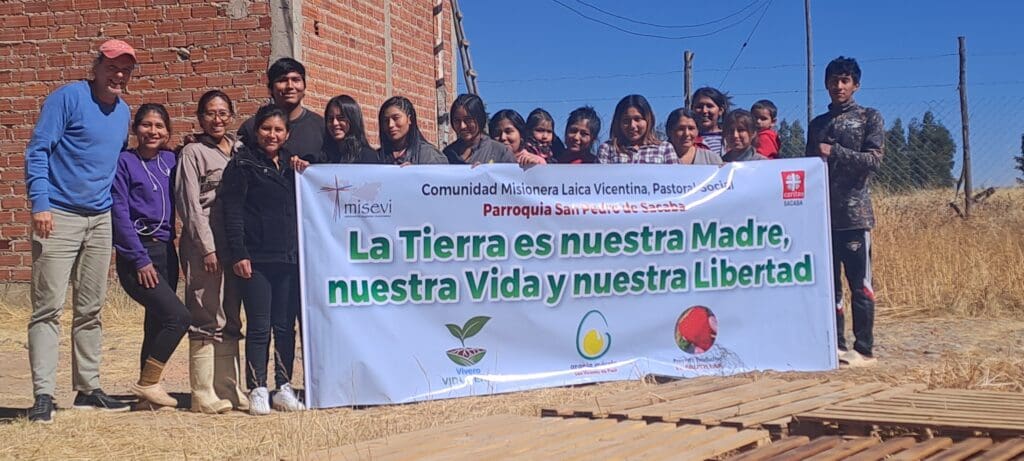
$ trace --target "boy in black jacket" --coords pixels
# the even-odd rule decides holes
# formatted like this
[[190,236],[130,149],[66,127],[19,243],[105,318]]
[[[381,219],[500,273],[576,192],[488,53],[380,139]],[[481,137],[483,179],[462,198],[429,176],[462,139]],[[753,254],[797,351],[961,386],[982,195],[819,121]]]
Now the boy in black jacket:
[[[869,189],[870,178],[882,162],[884,146],[884,124],[881,114],[877,110],[860,106],[852,98],[860,86],[861,71],[855,59],[840,57],[828,63],[825,74],[825,81],[831,100],[828,112],[815,118],[809,125],[806,156],[821,156],[828,164],[832,233],[832,244],[836,298],[839,360],[851,366],[874,366],[873,347],[874,294],[872,286],[871,247],[870,231],[875,223]],[[842,267],[852,294],[853,331],[855,338],[852,350],[847,350],[844,334],[844,312],[842,304]]]

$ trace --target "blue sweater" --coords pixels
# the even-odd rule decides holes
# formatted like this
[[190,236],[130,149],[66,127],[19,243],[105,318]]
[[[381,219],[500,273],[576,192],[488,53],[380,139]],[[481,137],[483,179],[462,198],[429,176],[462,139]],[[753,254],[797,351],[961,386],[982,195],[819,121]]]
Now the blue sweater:
[[87,80],[63,85],[46,98],[25,154],[26,183],[33,214],[54,208],[78,214],[93,215],[107,211],[112,206],[111,187],[119,154],[126,143],[130,120],[130,109],[120,97],[113,106],[104,104],[94,98]]

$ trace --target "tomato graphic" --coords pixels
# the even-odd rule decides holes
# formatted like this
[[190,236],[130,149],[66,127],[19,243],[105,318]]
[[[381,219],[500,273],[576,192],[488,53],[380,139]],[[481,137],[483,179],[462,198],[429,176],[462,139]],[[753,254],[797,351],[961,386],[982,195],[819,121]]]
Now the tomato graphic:
[[709,308],[700,305],[690,307],[682,313],[675,324],[675,342],[681,350],[690,354],[701,354],[713,347],[717,334],[717,319]]

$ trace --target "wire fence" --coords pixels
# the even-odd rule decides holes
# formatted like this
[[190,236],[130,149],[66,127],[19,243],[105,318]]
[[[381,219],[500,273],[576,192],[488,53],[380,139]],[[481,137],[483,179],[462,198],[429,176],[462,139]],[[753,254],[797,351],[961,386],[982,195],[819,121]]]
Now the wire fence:
[[[924,189],[949,189],[951,198],[961,192],[963,167],[962,130],[960,102],[955,92],[947,98],[922,100],[893,100],[880,104],[864,103],[881,111],[885,122],[886,136],[883,162],[873,181],[873,187],[891,192],[911,192]],[[1024,155],[1024,97],[1020,96],[974,98],[969,103],[969,120],[972,182],[975,194],[990,188],[1013,187],[1020,185],[1024,177],[1019,158]],[[779,131],[783,156],[802,155],[806,138],[805,105],[779,107]]]

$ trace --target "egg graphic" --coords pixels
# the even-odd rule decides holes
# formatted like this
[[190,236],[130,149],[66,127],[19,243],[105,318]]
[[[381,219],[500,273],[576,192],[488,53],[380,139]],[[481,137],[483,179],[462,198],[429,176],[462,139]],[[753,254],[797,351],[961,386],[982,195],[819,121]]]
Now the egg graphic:
[[598,310],[589,310],[582,318],[579,324],[576,337],[577,351],[580,356],[588,360],[595,360],[606,354],[610,347],[611,343],[611,336],[608,332],[608,322],[604,315]]

